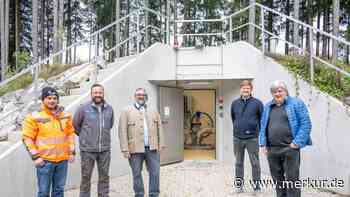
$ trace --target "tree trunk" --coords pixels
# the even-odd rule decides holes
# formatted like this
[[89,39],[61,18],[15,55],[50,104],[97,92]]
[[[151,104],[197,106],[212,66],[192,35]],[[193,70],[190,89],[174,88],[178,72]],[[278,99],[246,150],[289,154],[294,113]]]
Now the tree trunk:
[[[320,50],[320,34],[321,33],[317,32],[316,41],[316,56],[319,56]],[[317,18],[317,29],[320,29],[321,13],[322,12],[318,11]]]
[[41,1],[40,19],[40,55],[41,59],[47,58],[45,57],[49,55],[47,54],[46,53],[46,49],[45,44],[46,46],[45,37],[45,32],[46,28],[45,27],[45,23],[48,23],[48,21],[45,21],[46,13],[46,1]]
[[37,63],[38,59],[38,48],[39,50],[38,43],[38,0],[32,0],[32,9],[33,19],[32,34],[32,38],[33,56],[33,63]]
[[[328,22],[328,26],[327,24],[328,31],[326,32],[331,32],[331,7],[329,7],[328,10],[328,18],[327,16],[328,20],[327,20]],[[327,58],[330,59],[330,49],[331,41],[329,37],[327,37]]]
[[[349,58],[350,54],[350,46],[347,46],[346,55],[345,60],[347,65],[348,64],[349,66],[350,62],[350,56]],[[350,13],[348,16],[347,32],[347,41],[350,41]]]
[[[312,4],[313,0],[307,0],[307,24],[310,24],[308,25],[313,26],[312,9]],[[310,42],[310,38],[309,40],[310,33],[314,33],[308,28],[307,27],[306,34],[306,47],[307,51],[310,51],[310,44],[313,44],[311,43]]]
[[15,70],[17,70],[18,66],[18,54],[20,51],[20,27],[20,0],[16,0],[15,3],[15,55],[16,53],[15,62]]
[[[116,33],[115,37],[116,35],[115,41],[116,39],[116,44],[117,46],[120,42],[120,35],[121,31],[120,24],[119,21],[116,25]],[[120,0],[116,0],[116,19],[114,20],[118,21],[120,18]],[[120,47],[116,47],[115,51],[117,52],[115,53],[117,58],[120,57]]]
[[[126,26],[125,30],[126,32],[125,36],[127,40],[129,37],[129,32],[130,34],[129,30],[130,18],[127,18],[126,22]],[[130,42],[128,41],[126,45],[126,56],[129,56],[129,52]],[[126,3],[127,7],[126,9],[127,11],[127,16],[130,12],[130,0],[127,0],[127,5]]]
[[[174,20],[177,20],[177,13],[178,9],[177,11],[178,7],[177,4],[177,0],[174,0]],[[176,35],[178,32],[177,23],[174,23],[174,33],[175,33],[174,37],[174,41],[178,42],[177,35]]]
[[[46,55],[49,56],[50,54],[50,36],[51,32],[50,31],[50,27],[51,25],[49,20],[50,16],[50,14],[48,10],[45,14],[46,22],[46,46],[45,44],[46,48]],[[49,4],[48,2],[47,6],[47,10],[51,9],[52,4]],[[47,61],[47,64],[49,64],[49,61]]]
[[[53,3],[53,52],[56,53],[59,49],[59,38],[58,40],[59,34],[59,14],[58,16],[59,8],[59,0],[54,0]],[[59,62],[59,60],[58,56],[55,56],[54,58],[54,62],[57,63]]]
[[10,0],[6,0],[5,3],[5,44],[4,42],[5,46],[5,65],[8,66],[9,60],[9,30],[10,25],[9,24],[9,10]]
[[[307,23],[307,15],[306,11],[307,13],[306,9],[307,11],[306,6],[306,0],[302,0],[301,5],[301,11],[303,11],[303,12],[301,20],[302,22]],[[304,39],[306,39],[305,36],[305,29],[303,25],[300,30],[300,35],[301,33],[300,40],[300,45],[302,49],[305,49],[304,44]]]
[[0,58],[1,70],[1,76],[0,80],[4,80],[8,63],[8,35],[9,29],[8,31],[9,25],[9,18],[8,20],[9,12],[9,0],[2,0],[4,1],[0,2],[0,31],[1,37],[0,41],[1,47],[1,54]]
[[[268,27],[267,27],[269,32],[273,33],[273,13],[271,12],[267,12],[269,13],[268,16]],[[268,38],[269,36],[268,41],[268,51],[271,52],[271,37],[269,34]],[[273,0],[268,0],[268,8],[269,6],[272,10],[273,8]]]
[[[286,20],[286,29],[285,40],[288,41],[289,41],[290,33],[290,25],[289,20]],[[289,16],[290,14],[290,0],[287,0],[286,5],[286,15]],[[288,43],[285,43],[285,54],[288,55],[289,53],[289,47]]]
[[[333,35],[337,37],[339,37],[339,19],[340,1],[338,0],[333,0]],[[332,61],[333,65],[336,65],[338,57],[338,41],[334,39],[332,41]],[[340,72],[337,72],[336,79],[336,81],[338,88],[341,88],[342,84],[341,77],[342,77]]]
[[[293,33],[293,41],[294,45],[299,46],[300,39],[299,38],[299,24],[294,22],[293,25],[294,26]],[[299,0],[294,0],[294,18],[297,20],[299,20]]]
[[345,56],[346,60],[345,58],[346,64],[348,64],[349,66],[350,62],[349,60],[350,52],[350,46],[345,47],[347,48],[346,53],[346,58]]
[[[150,35],[150,31],[149,29],[145,29],[145,37],[144,44],[146,49],[148,47],[150,43],[149,42]],[[146,28],[149,24],[149,12],[147,11],[145,11],[145,26]],[[144,0],[145,7],[149,8],[149,2],[148,0]]]
[[[339,16],[340,4],[339,0],[333,0],[333,35],[337,37],[339,36]],[[338,54],[338,41],[333,39],[332,40],[332,63],[335,64],[337,60]]]
[[[58,50],[62,50],[63,49],[64,33],[64,4],[65,0],[59,0],[59,14],[58,12],[59,19],[58,28],[59,32],[58,43]],[[59,55],[59,63],[62,64],[62,55]]]
[[[248,37],[249,42],[251,45],[255,46],[255,27],[251,25],[249,25],[249,33],[248,35],[249,39]],[[252,6],[249,10],[249,22],[253,24],[255,24],[255,6]],[[254,0],[249,0],[249,5],[252,5],[256,3],[256,1]],[[262,42],[264,42],[264,38],[262,36]],[[263,23],[262,25],[264,25]],[[288,1],[289,3],[289,0]]]
[[0,79],[1,81],[4,80],[5,69],[6,65],[5,60],[5,24],[5,15],[4,11],[5,3],[6,0],[2,0],[4,1],[0,1],[0,60],[1,72]]
[[[328,32],[328,15],[329,17],[328,10],[328,9],[325,5],[323,8],[323,31]],[[322,38],[322,57],[327,57],[327,45],[328,41],[327,36],[323,35]]]
[[[71,0],[67,0],[67,31],[67,36],[66,47],[68,48],[72,43],[72,19],[71,21],[72,15],[71,4]],[[66,50],[66,62],[67,64],[71,64],[71,50],[70,48],[67,52]]]

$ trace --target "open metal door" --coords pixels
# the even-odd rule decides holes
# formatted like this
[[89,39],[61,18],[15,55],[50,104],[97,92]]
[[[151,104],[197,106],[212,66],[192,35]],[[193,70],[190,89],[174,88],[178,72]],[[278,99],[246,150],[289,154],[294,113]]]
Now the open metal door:
[[184,122],[184,104],[183,89],[175,88],[164,87],[160,87],[159,94],[160,98],[159,99],[159,109],[163,125],[165,145],[166,147],[163,151],[160,156],[161,160],[161,165],[168,164],[176,162],[183,161],[184,157],[184,130],[183,126]]

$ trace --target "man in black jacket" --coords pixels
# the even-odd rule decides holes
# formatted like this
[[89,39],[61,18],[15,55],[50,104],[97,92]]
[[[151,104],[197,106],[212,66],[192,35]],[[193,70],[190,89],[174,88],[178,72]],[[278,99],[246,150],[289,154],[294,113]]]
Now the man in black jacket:
[[244,161],[245,149],[247,149],[250,160],[252,167],[252,173],[254,185],[253,186],[254,191],[259,191],[260,189],[259,183],[261,174],[260,170],[258,137],[260,121],[263,110],[263,105],[261,101],[251,96],[252,91],[253,87],[251,82],[247,80],[243,80],[240,85],[240,92],[241,96],[237,99],[232,102],[231,109],[231,115],[233,126],[233,135],[234,153],[236,161],[235,164],[235,189],[237,193],[243,192],[244,174]]

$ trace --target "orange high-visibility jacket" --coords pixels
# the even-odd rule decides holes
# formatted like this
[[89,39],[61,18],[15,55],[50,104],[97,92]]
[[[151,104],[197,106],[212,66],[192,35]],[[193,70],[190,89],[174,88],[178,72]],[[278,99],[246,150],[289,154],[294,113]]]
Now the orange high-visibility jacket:
[[23,141],[25,145],[33,160],[34,160],[40,157],[45,160],[53,162],[58,162],[68,160],[70,155],[75,154],[74,141],[74,128],[72,122],[72,118],[71,114],[64,112],[62,107],[54,114],[49,110],[42,105],[42,110],[38,112],[28,115],[24,121],[23,125],[22,132]]

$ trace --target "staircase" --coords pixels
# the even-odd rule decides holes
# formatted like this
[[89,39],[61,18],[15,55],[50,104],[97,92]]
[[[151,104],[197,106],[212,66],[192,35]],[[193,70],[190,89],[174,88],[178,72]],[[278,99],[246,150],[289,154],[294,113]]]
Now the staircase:
[[[107,78],[116,70],[129,62],[133,61],[136,57],[137,56],[127,56],[117,60],[116,62],[111,63],[107,65],[102,69],[98,71],[97,78],[96,76],[97,80],[96,82],[92,79],[88,81],[81,81],[77,86],[72,89],[70,89],[66,90],[71,94],[65,96],[61,96],[60,99],[60,105],[65,106],[69,106],[77,100],[82,97],[85,93],[90,92],[90,88],[93,83],[99,82],[102,81]],[[13,145],[21,141],[21,132],[19,131],[11,131],[13,132],[9,132],[7,141],[1,141],[0,144],[0,155],[10,148]],[[72,77],[74,77],[80,73],[76,73],[65,79],[68,80]],[[84,72],[83,68],[80,72]],[[90,76],[93,77],[95,76]]]

